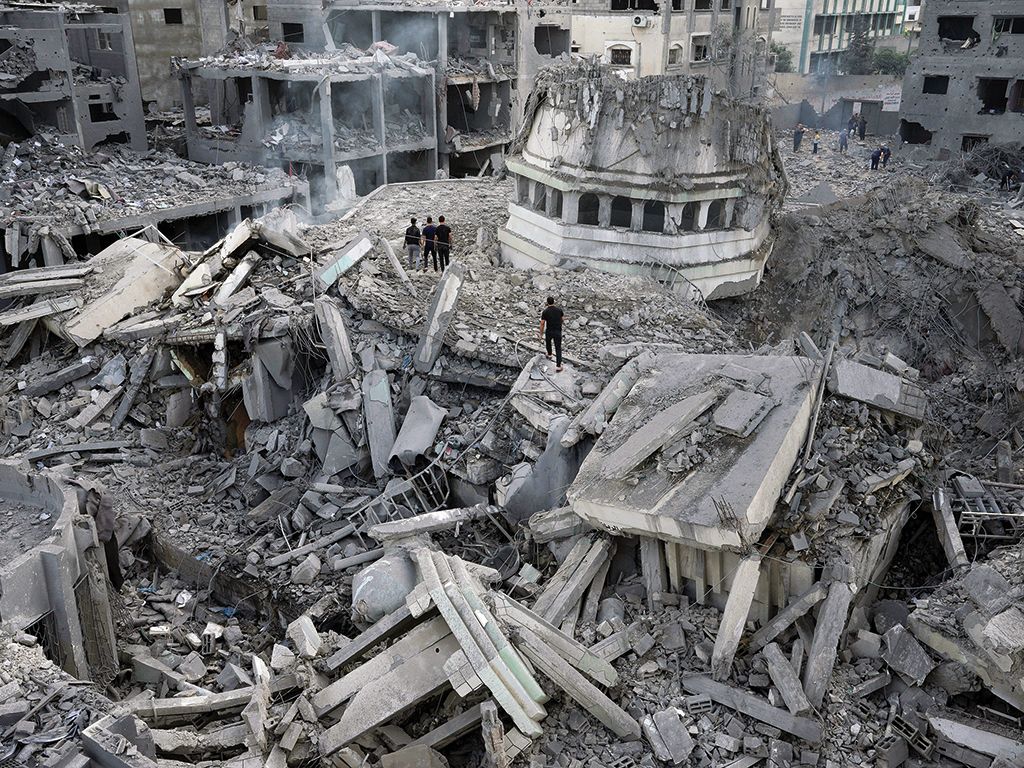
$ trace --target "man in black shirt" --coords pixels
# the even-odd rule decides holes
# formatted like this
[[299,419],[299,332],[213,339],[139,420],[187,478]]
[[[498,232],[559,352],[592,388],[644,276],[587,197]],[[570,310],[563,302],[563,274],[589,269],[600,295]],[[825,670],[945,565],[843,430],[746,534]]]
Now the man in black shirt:
[[545,346],[548,359],[551,359],[553,345],[556,357],[556,372],[562,372],[562,333],[564,313],[560,307],[556,306],[554,297],[548,296],[547,304],[541,315],[539,335],[543,335],[545,339]]
[[452,244],[452,231],[446,223],[444,215],[438,217],[438,225],[435,230],[436,250],[436,257],[434,261],[434,270],[438,272],[438,262],[440,262],[440,271],[443,272],[449,264],[449,258],[450,248]]
[[411,226],[406,229],[405,234],[405,245],[407,253],[407,257],[410,270],[416,270],[420,260],[421,238],[421,233],[418,227],[416,218],[411,218]]
[[436,227],[433,223],[432,217],[428,216],[424,227],[422,231],[423,241],[423,252],[422,256],[423,266],[423,271],[426,271],[428,264],[432,256],[435,273],[437,269],[436,238]]

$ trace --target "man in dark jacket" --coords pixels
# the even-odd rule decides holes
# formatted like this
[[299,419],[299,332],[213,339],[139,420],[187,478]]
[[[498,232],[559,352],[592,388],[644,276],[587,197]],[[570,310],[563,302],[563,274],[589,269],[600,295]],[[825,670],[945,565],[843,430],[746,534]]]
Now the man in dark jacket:
[[545,346],[548,359],[552,358],[552,348],[554,348],[557,372],[562,372],[562,335],[564,312],[560,307],[556,306],[554,297],[548,296],[546,306],[541,315],[539,334],[545,338]]

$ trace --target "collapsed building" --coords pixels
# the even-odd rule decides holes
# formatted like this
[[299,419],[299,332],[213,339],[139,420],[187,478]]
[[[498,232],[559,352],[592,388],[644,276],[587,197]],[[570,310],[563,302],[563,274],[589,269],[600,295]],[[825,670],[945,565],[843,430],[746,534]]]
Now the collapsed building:
[[143,151],[147,143],[131,25],[128,16],[115,9],[86,4],[68,5],[6,1],[0,8],[0,112],[5,118],[0,134],[19,140],[40,132],[50,132],[88,151],[105,142],[121,142]]
[[766,245],[772,216],[781,203],[786,184],[766,113],[759,107],[734,100],[713,90],[708,78],[681,75],[624,82],[601,65],[583,62],[546,71],[538,79],[514,153],[505,163],[517,181],[516,199],[511,203],[509,223],[499,232],[504,257],[520,268],[579,265],[607,271],[647,275],[710,299],[753,291],[760,281],[769,250]]
[[935,156],[947,157],[971,150],[982,143],[1020,144],[1020,115],[1024,110],[1024,80],[1021,76],[1021,63],[1024,56],[1024,18],[1019,3],[1006,0],[983,4],[950,0],[929,3],[923,17],[919,51],[912,61],[902,87],[900,138],[906,143],[930,145]]
[[[301,169],[309,175],[318,207],[355,194],[362,195],[387,182],[433,179],[439,170],[457,177],[499,167],[522,107],[517,93],[528,91],[539,64],[569,50],[567,45],[527,47],[522,36],[532,36],[539,19],[499,3],[468,5],[456,2],[433,6],[333,2],[325,5],[268,9],[271,38],[287,45],[241,46],[222,55],[184,62],[180,65],[185,104],[189,157],[208,162],[227,156]],[[208,91],[227,88],[228,96],[212,105],[211,125],[196,127],[196,91],[201,84]],[[553,13],[545,21],[545,28],[555,27]]]

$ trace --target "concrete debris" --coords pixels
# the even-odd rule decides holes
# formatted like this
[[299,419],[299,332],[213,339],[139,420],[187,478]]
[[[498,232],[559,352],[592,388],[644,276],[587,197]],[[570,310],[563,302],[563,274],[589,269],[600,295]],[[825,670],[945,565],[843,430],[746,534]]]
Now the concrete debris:
[[[391,17],[369,51],[348,46],[348,25],[303,23],[309,44],[245,42],[176,67],[211,103],[186,105],[181,137],[190,150],[248,145],[291,175],[230,161],[207,166],[105,144],[86,154],[41,131],[0,151],[1,321],[0,462],[0,758],[27,765],[376,766],[813,766],[951,764],[1003,768],[1024,760],[1024,553],[1021,410],[1018,212],[992,185],[951,191],[904,146],[883,173],[858,167],[865,158],[799,156],[768,130],[763,113],[695,75],[618,81],[577,60],[516,97],[514,56],[466,54],[479,15],[497,49],[516,48],[506,5],[457,3],[435,16],[454,30],[431,65],[406,51]],[[714,246],[731,261],[741,241],[757,276],[725,282],[735,300],[713,304],[673,273],[604,249],[622,236]],[[450,263],[412,270],[400,250],[409,220],[444,214],[451,228]],[[574,171],[627,144],[648,183],[633,204]],[[524,270],[513,254],[541,258],[570,220],[596,251]],[[509,99],[525,110],[524,131],[506,156],[489,144],[479,156],[505,176],[463,179],[479,142],[512,138]],[[535,335],[547,295],[564,309],[562,371]],[[0,78],[27,76],[45,51],[18,43],[1,56]],[[549,148],[568,151],[543,174],[562,179],[558,198],[530,165]],[[339,103],[359,104],[370,93],[360,124],[331,118]],[[783,165],[797,195],[777,216]],[[457,99],[475,115],[472,129],[447,107]],[[689,150],[691,159],[666,169],[664,155]],[[438,156],[434,125],[451,126]],[[396,184],[446,168],[443,179]],[[617,273],[586,261],[619,258]],[[686,177],[698,153],[704,172]]]

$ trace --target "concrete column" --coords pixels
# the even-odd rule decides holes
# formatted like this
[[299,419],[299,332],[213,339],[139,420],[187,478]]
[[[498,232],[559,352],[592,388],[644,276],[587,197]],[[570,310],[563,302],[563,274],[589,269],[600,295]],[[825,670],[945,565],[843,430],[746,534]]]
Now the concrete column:
[[568,224],[578,224],[578,217],[580,192],[563,192],[563,220]]
[[599,205],[599,209],[598,222],[599,226],[606,228],[610,227],[611,209],[611,204],[612,200],[611,196],[605,195],[598,195]]
[[724,219],[723,228],[728,229],[732,227],[733,217],[736,204],[736,198],[728,198],[725,203]]
[[332,200],[337,192],[337,169],[335,143],[335,135],[332,102],[332,83],[328,77],[319,84],[318,89],[320,100],[320,108],[321,126],[323,142],[322,149],[325,182],[324,187],[324,194],[328,201]]
[[670,234],[679,234],[679,229],[678,222],[681,222],[682,217],[683,205],[676,203],[671,203],[666,205],[665,233]]
[[632,207],[631,214],[630,230],[636,232],[641,231],[643,218],[644,202],[643,200],[631,200]]
[[706,200],[701,200],[698,204],[699,206],[696,224],[696,229],[699,231],[703,231],[706,227],[709,210],[710,201]]
[[447,172],[450,168],[450,160],[447,145],[444,139],[448,122],[447,85],[446,73],[448,60],[448,24],[449,18],[446,13],[438,13],[437,18],[437,31],[438,47],[437,70],[441,87],[435,91],[437,95],[436,122],[436,135],[440,153],[439,166]]
[[63,668],[75,677],[86,680],[90,679],[88,663],[84,651],[84,641],[74,594],[74,585],[67,551],[59,545],[51,544],[38,547],[43,567],[46,593],[54,621],[57,642],[65,661]]
[[554,189],[548,189],[545,205],[545,212],[548,218],[558,218],[559,214],[556,208],[555,201],[556,194]]
[[184,124],[186,140],[186,144],[194,143],[198,136],[198,131],[197,127],[195,105],[193,93],[193,84],[191,75],[185,74],[180,77],[184,117]]
[[[424,121],[429,133],[433,127],[432,145],[430,151],[430,167],[436,171],[439,167],[439,156],[437,127],[438,123],[438,106],[436,96],[436,74],[431,72],[430,78],[426,82],[426,91],[424,95]],[[447,163],[445,168],[447,172]]]
[[381,40],[381,19],[379,10],[375,10],[371,12],[371,31],[372,41],[376,42]]
[[373,110],[373,121],[377,138],[380,148],[381,174],[381,184],[388,184],[386,127],[384,117],[384,87],[382,75],[378,74],[374,76],[374,88],[375,94]]

